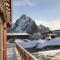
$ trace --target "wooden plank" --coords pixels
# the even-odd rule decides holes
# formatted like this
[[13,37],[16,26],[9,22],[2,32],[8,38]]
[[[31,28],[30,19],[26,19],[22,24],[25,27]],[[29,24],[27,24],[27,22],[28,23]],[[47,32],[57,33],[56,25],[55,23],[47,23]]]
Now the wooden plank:
[[7,52],[5,51],[7,51],[6,47],[8,46],[6,46],[7,38],[7,34],[6,36],[7,30],[6,21],[3,26],[4,31],[3,32],[3,60],[7,60]]
[[[3,1],[4,5],[3,3],[3,9],[4,15],[5,17],[6,15],[7,19],[6,18],[4,19],[9,21],[11,22],[10,20],[12,19],[12,15],[11,12],[12,14],[11,9],[11,0],[5,0]],[[9,18],[10,16],[9,20],[8,19],[8,13],[10,15]]]
[[20,55],[17,49],[15,48],[17,59],[18,60],[22,60]]
[[[5,17],[4,19],[7,20],[3,22],[2,26],[3,25],[3,27],[2,28],[4,29],[2,30],[3,35],[1,35],[2,36],[2,42],[4,43],[2,44],[3,47],[2,47],[2,53],[1,54],[3,54],[2,58],[3,57],[3,59],[0,59],[0,60],[7,60],[7,53],[6,52],[7,50],[6,49],[7,46],[6,46],[6,40],[7,40],[6,32],[7,33],[7,23],[6,23],[8,21],[10,22],[11,19],[13,19],[11,18],[11,0],[4,0],[2,1],[2,0],[0,0],[0,8],[2,11],[3,12],[4,16],[7,16],[7,18]],[[7,8],[7,5],[10,10],[9,12],[8,9],[6,9]],[[7,4],[6,3],[5,1],[7,1]],[[6,14],[6,11],[8,14]],[[2,19],[1,21],[3,21]],[[10,19],[8,20],[8,19]],[[10,15],[10,16],[9,15]],[[9,16],[9,17],[8,17]]]
[[10,11],[9,7],[6,7],[6,10],[10,12]]
[[[21,46],[20,45],[16,43],[16,48],[18,49],[18,53],[19,51],[22,58],[22,60],[28,60],[26,59],[31,60],[39,60],[36,58],[26,50]],[[28,56],[27,57],[27,55],[28,55]],[[25,57],[24,58],[24,56],[25,56]]]
[[3,60],[3,26],[2,21],[0,16],[0,60]]
[[6,11],[6,13],[11,14],[9,11]]

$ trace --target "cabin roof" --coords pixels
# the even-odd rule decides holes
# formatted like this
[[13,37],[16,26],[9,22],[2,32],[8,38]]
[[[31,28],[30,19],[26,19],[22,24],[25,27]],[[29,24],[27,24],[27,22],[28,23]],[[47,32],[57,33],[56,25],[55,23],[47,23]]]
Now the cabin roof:
[[47,34],[50,36],[54,36],[58,34],[56,34]]
[[11,36],[22,35],[30,35],[27,33],[7,33],[7,36]]

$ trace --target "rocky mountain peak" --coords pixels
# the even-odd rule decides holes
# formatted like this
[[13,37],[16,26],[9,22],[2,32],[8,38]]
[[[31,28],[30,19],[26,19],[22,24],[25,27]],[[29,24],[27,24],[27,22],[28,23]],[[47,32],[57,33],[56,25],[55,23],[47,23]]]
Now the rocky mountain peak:
[[24,19],[28,17],[24,14],[19,18],[21,19],[25,18]]
[[22,32],[26,32],[31,34],[35,32],[38,32],[38,28],[39,29],[35,22],[31,17],[27,16],[24,14],[20,17],[20,18],[16,20],[15,24],[11,31],[17,33]]
[[41,32],[39,33],[43,32],[48,31],[50,30],[48,29],[44,26],[43,25],[37,26],[34,20],[30,17],[24,14],[18,19],[17,19],[13,27],[11,29],[10,27],[10,32],[20,33],[25,32],[30,33],[31,34]]

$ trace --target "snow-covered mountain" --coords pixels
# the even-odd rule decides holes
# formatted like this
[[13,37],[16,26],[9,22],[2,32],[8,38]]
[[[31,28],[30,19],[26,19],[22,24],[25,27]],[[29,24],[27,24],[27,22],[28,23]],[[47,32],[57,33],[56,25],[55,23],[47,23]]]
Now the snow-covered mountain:
[[39,27],[41,33],[48,32],[51,30],[49,28],[44,26],[45,25],[40,24]]
[[30,33],[30,34],[39,32],[43,32],[43,31],[45,32],[50,29],[48,29],[44,26],[41,26],[41,28],[37,26],[35,22],[31,17],[27,16],[24,14],[20,17],[20,18],[16,20],[15,25],[14,23],[13,27],[10,28],[10,32],[20,33],[21,31],[21,33],[24,32]]
[[11,32],[15,32],[16,33],[23,32],[32,33],[40,31],[39,30],[39,28],[38,27],[32,19],[24,14],[20,17],[20,18],[16,20],[14,27],[9,31]]

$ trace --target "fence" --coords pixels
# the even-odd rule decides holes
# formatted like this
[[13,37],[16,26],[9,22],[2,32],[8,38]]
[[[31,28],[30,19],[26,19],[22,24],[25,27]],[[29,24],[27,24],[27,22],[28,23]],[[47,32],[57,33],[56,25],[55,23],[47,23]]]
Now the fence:
[[39,60],[36,58],[26,50],[20,45],[16,43],[16,46],[21,58],[21,60]]

